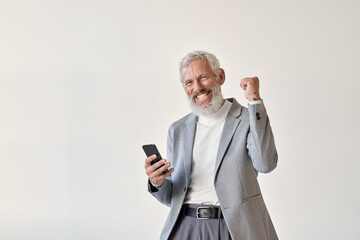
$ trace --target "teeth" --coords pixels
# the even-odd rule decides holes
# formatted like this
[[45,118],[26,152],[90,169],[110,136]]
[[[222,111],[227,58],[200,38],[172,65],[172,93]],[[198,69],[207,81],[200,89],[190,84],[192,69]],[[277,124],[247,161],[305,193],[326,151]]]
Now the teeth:
[[200,99],[204,98],[207,94],[208,93],[203,93],[205,94],[198,95],[197,98]]

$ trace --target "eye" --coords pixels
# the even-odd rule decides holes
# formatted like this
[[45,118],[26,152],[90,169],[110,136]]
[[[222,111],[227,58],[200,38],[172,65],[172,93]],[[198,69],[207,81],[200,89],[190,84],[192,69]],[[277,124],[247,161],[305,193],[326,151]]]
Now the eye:
[[185,84],[185,86],[191,85],[192,81],[186,81]]
[[207,75],[202,75],[201,79],[207,79]]

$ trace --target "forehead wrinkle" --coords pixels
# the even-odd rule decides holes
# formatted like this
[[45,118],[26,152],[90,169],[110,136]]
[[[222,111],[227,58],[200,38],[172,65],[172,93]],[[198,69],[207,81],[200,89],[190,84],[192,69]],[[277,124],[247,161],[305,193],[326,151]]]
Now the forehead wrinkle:
[[[210,65],[206,59],[200,59],[192,61],[188,66],[187,66],[183,68],[183,76],[186,77],[190,74],[190,78],[194,78],[195,77],[196,79],[205,74],[213,74],[212,70],[210,66]],[[195,67],[193,63],[196,63],[194,62],[198,62],[199,65],[195,65],[198,67]],[[184,81],[188,80],[189,79],[184,79]]]
[[182,75],[184,79],[183,80],[183,81],[190,80],[188,76],[190,75],[190,79],[193,74],[193,69],[192,69],[193,67],[189,65],[185,67],[184,67],[182,71]]

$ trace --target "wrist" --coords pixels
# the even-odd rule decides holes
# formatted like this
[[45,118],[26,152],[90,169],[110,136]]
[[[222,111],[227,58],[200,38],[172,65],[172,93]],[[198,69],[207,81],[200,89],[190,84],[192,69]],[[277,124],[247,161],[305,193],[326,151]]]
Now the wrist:
[[261,98],[259,95],[250,95],[249,94],[248,99],[250,102],[254,101],[258,101],[262,99]]
[[162,185],[163,181],[161,182],[154,182],[150,180],[150,183],[155,187],[160,187]]

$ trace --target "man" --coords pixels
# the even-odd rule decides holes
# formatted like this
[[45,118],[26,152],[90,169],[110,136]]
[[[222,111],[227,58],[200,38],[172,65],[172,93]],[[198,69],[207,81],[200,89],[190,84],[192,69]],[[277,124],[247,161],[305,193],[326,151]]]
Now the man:
[[[272,132],[267,114],[259,93],[259,81],[257,77],[243,78],[240,85],[249,101],[248,109],[242,106],[233,98],[224,100],[221,93],[221,86],[225,81],[225,72],[220,66],[218,59],[212,54],[202,51],[195,51],[185,55],[180,64],[180,74],[181,80],[193,112],[172,124],[168,131],[167,150],[167,160],[162,160],[151,166],[151,161],[155,159],[155,155],[148,157],[145,161],[146,173],[149,177],[148,188],[150,193],[162,203],[171,207],[170,211],[161,235],[161,239],[200,239],[269,240],[278,239],[261,194],[257,179],[258,172],[266,173],[272,171],[277,166],[277,153]],[[162,172],[172,166],[167,173]]]

